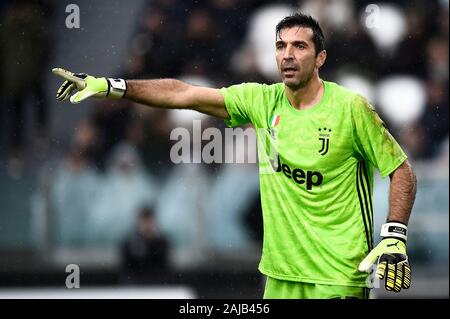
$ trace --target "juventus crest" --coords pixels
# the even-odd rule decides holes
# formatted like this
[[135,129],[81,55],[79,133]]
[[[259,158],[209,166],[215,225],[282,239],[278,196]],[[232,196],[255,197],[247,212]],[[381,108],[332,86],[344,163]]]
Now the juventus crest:
[[322,156],[328,153],[329,147],[329,142],[332,130],[328,128],[320,128],[318,129],[319,133],[319,141],[321,141],[321,149],[318,151],[321,156],[322,154]]

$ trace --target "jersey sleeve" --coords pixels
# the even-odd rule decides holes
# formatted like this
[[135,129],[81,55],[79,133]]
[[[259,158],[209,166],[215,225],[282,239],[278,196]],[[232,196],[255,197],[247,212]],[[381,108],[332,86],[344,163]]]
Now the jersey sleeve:
[[361,96],[357,96],[354,100],[351,106],[352,119],[354,126],[353,130],[354,134],[353,147],[358,156],[368,161],[379,170],[381,176],[386,177],[405,161],[407,157],[401,147],[387,129],[384,123],[370,103]]
[[223,94],[226,108],[230,117],[230,118],[224,122],[231,127],[251,123],[256,127],[261,119],[261,109],[263,98],[263,85],[256,83],[244,83],[220,89]]

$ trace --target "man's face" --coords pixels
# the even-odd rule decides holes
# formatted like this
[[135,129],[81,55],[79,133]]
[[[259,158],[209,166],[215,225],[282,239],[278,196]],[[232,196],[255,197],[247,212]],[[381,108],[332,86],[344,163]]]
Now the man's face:
[[281,30],[279,36],[276,41],[276,59],[279,71],[283,81],[288,88],[297,89],[306,85],[312,77],[316,68],[321,66],[323,62],[320,55],[316,58],[314,41],[312,41],[313,31],[309,28],[297,27],[285,28]]

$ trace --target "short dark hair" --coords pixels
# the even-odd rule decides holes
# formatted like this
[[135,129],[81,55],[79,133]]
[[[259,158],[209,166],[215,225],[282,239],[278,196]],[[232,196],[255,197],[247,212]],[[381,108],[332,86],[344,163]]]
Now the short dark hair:
[[295,13],[285,17],[277,24],[276,29],[276,39],[278,38],[282,29],[295,27],[295,26],[308,28],[312,29],[313,33],[312,41],[314,42],[316,53],[316,55],[324,49],[324,36],[321,28],[318,22],[314,18],[309,15],[307,15],[300,13]]

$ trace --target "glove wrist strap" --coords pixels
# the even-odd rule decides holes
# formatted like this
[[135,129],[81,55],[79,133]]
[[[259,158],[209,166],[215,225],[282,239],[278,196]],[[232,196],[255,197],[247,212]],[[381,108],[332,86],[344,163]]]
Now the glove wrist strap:
[[127,87],[126,81],[123,79],[119,79],[109,78],[107,79],[108,85],[108,91],[107,96],[111,98],[115,98],[118,99],[123,97],[126,91]]
[[383,224],[381,228],[381,234],[380,232],[381,237],[386,238],[386,237],[402,239],[405,243],[407,239],[407,226],[401,223],[397,222],[390,222]]

